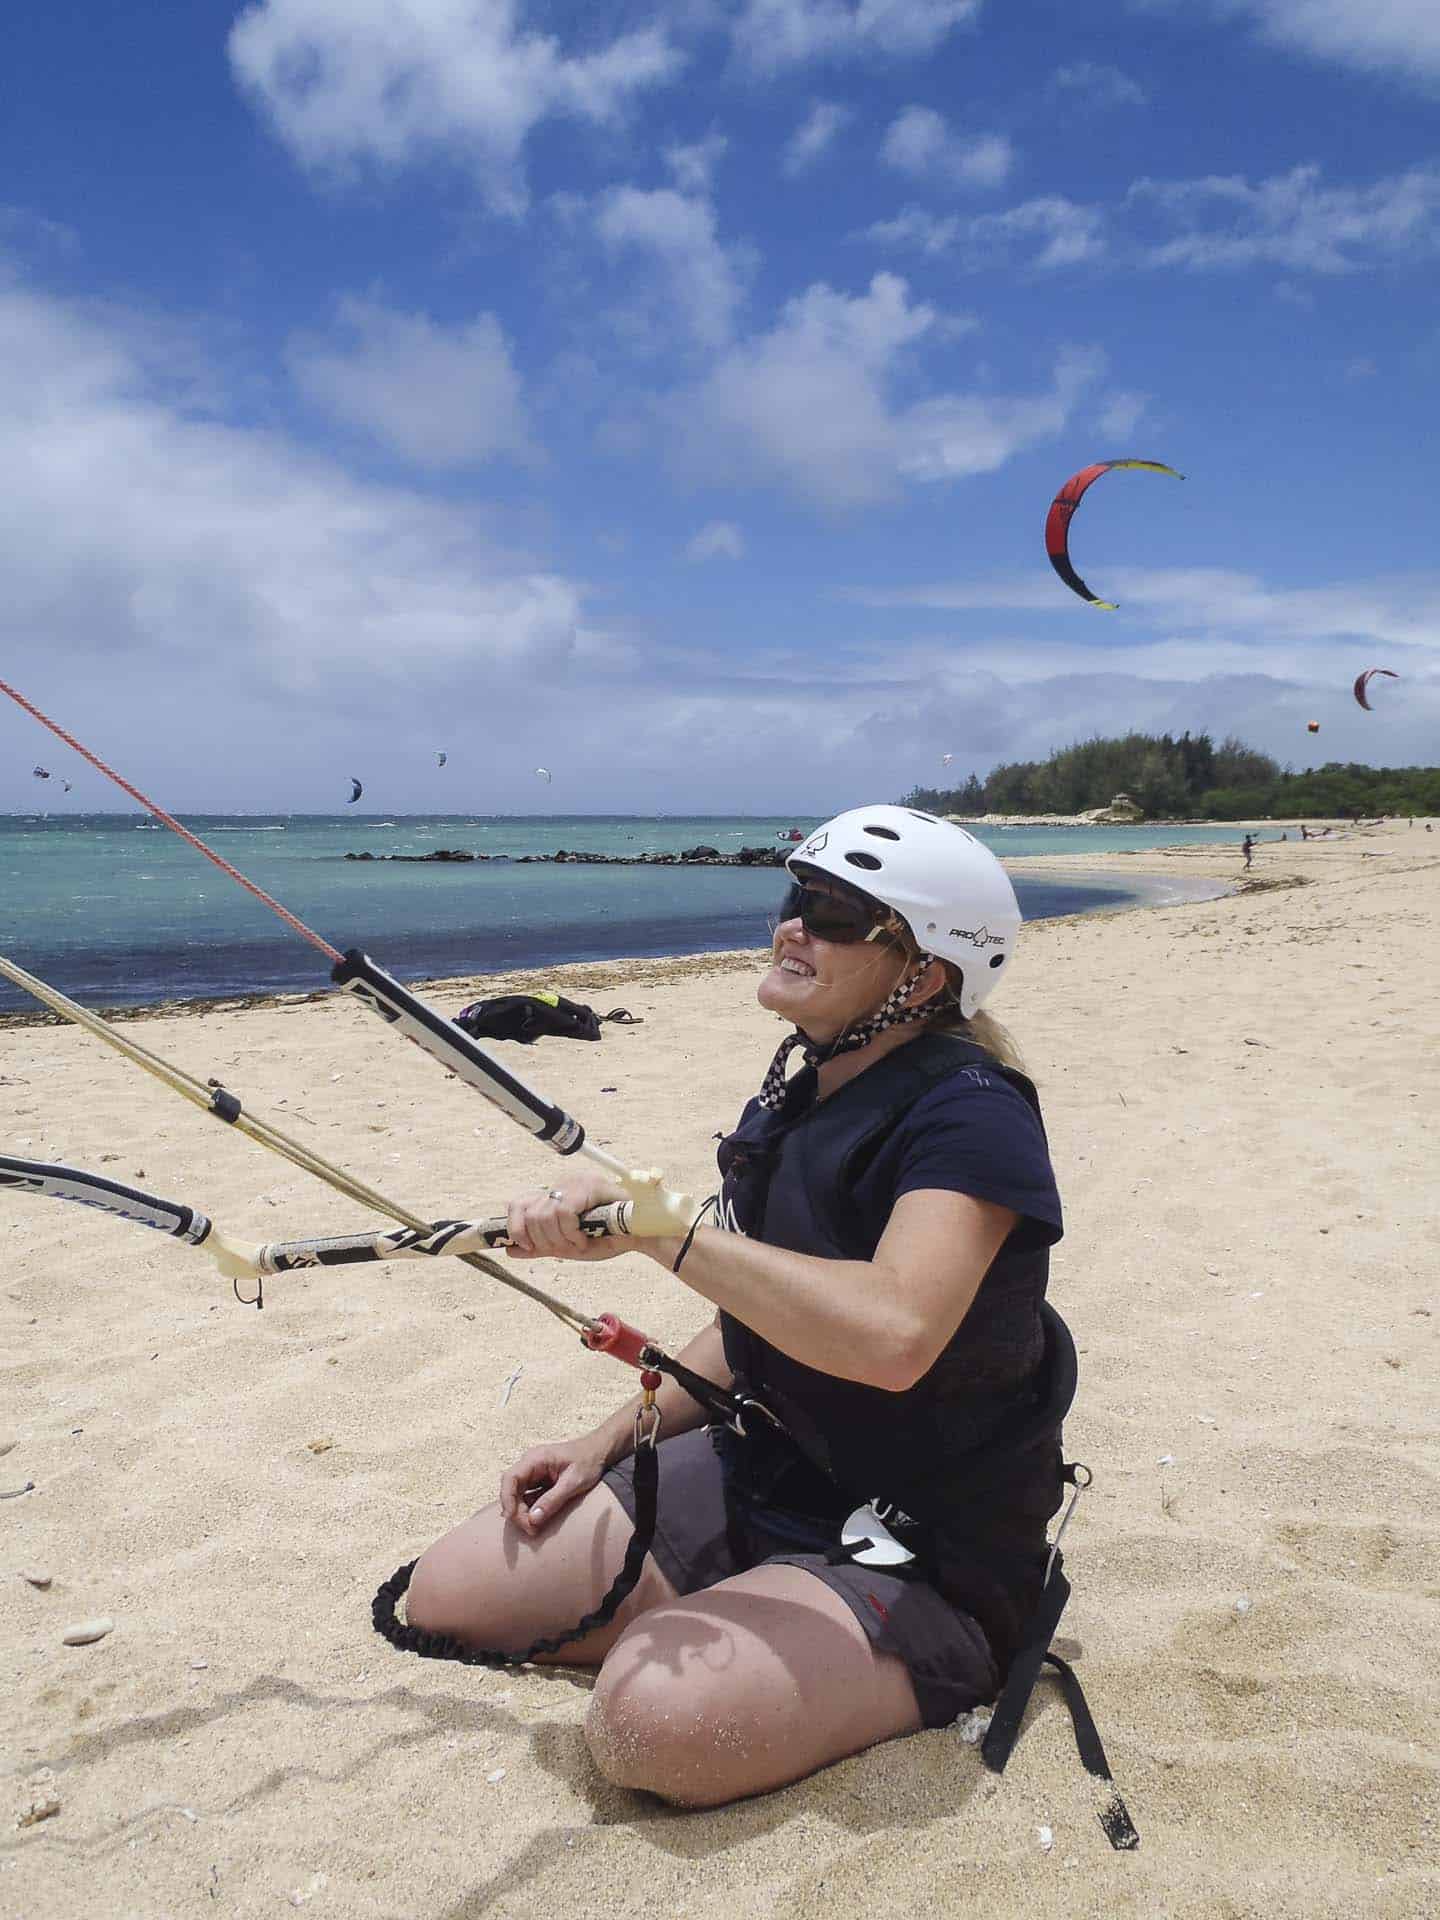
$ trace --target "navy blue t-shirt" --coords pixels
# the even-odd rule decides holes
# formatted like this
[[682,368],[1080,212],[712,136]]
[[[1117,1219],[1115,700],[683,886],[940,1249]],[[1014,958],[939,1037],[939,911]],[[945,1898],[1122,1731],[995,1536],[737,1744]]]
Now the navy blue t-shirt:
[[[1063,1236],[1061,1205],[1041,1120],[1024,1096],[1000,1074],[983,1066],[966,1066],[928,1090],[900,1119],[872,1156],[848,1194],[873,1246],[882,1236],[898,1198],[917,1189],[956,1192],[1011,1208],[1020,1218],[1006,1245],[1017,1252],[1051,1247]],[[759,1137],[784,1134],[788,1121],[812,1099],[813,1068],[795,1077],[785,1113],[760,1122]],[[745,1107],[737,1134],[755,1137],[762,1110],[756,1098]],[[730,1224],[745,1232],[754,1226],[732,1219]]]
[[997,1073],[979,1066],[963,1068],[928,1091],[897,1123],[852,1189],[851,1200],[880,1235],[897,1200],[906,1193],[928,1189],[959,1193],[1007,1207],[1021,1217],[1006,1246],[1017,1251],[1050,1247],[1063,1236],[1062,1210],[1045,1136],[1038,1116],[1021,1093]]
[[[727,1362],[781,1421],[804,1456],[851,1502],[879,1492],[936,1530],[939,1590],[978,1620],[995,1648],[1009,1657],[1038,1594],[1048,1522],[1060,1503],[1058,1453],[1049,1440],[992,1459],[984,1451],[1015,1417],[1035,1405],[1046,1342],[1041,1312],[1048,1279],[1049,1248],[1062,1236],[1062,1213],[1041,1119],[1019,1086],[973,1051],[905,1104],[903,1048],[816,1106],[813,1069],[794,1077],[781,1112],[769,1114],[754,1101],[720,1150],[727,1224],[770,1244],[825,1259],[870,1260],[902,1195],[921,1190],[950,1191],[1010,1208],[1018,1218],[940,1354],[922,1377],[900,1392],[818,1370],[771,1344],[729,1313],[721,1316]],[[912,1042],[917,1048],[956,1047],[946,1035]]]

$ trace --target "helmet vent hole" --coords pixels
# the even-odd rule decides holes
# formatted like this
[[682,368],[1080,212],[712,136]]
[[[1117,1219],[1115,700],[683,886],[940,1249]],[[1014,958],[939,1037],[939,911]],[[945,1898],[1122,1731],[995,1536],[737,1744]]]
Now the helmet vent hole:
[[850,851],[845,854],[846,862],[856,867],[870,871],[879,871],[883,865],[882,859],[868,852],[858,851]]
[[862,829],[866,834],[893,842],[898,842],[900,838],[899,834],[889,827],[873,825],[867,825]]
[[911,817],[932,824],[937,824],[935,816],[920,812],[910,809]]
[[996,954],[990,958],[989,964],[992,969],[1000,967],[1004,962],[1006,956],[1003,954]]

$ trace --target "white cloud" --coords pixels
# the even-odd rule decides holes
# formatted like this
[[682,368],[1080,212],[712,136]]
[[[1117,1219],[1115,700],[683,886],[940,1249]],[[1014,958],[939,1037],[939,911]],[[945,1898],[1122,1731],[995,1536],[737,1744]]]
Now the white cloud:
[[1100,367],[1094,355],[1064,354],[1049,389],[1033,396],[941,394],[903,406],[895,393],[920,341],[957,327],[928,305],[912,303],[905,280],[880,273],[862,295],[850,296],[819,283],[786,304],[774,328],[735,344],[697,388],[678,397],[671,409],[673,427],[690,471],[707,479],[722,476],[781,486],[807,500],[834,508],[853,507],[894,495],[904,481],[933,482],[994,470],[1023,447],[1058,432]]
[[1118,390],[1104,396],[1097,418],[1098,430],[1111,442],[1128,442],[1144,415],[1151,396],[1143,392]]
[[0,205],[0,236],[7,246],[19,253],[74,255],[80,250],[79,236],[74,229],[27,208],[15,205]]
[[700,561],[720,557],[738,561],[744,556],[745,542],[741,531],[732,521],[710,521],[696,533],[687,544],[685,556],[692,561]]
[[988,134],[966,139],[955,133],[941,114],[929,108],[911,105],[902,110],[891,123],[883,139],[880,156],[884,163],[913,177],[966,188],[986,188],[1004,185],[1016,162],[1012,144],[1004,135]]
[[1037,239],[1043,243],[1027,264],[1045,271],[1081,264],[1098,257],[1106,251],[1106,220],[1102,211],[1058,195],[1041,196],[1004,211],[977,217],[969,224],[968,237],[972,250],[980,258],[1008,253],[1015,243]]
[[519,382],[502,329],[494,316],[485,312],[463,326],[443,327],[424,315],[396,312],[372,300],[347,297],[339,302],[338,319],[347,343],[310,336],[293,341],[287,356],[293,377],[311,402],[345,425],[362,429],[416,466],[441,469],[474,466],[500,455],[534,456]]
[[[1307,588],[1274,587],[1252,573],[1198,566],[1178,569],[1119,568],[1106,577],[1124,612],[1144,614],[1153,626],[1178,630],[1178,635],[1141,643],[1083,608],[1043,570],[1023,577],[941,582],[902,588],[853,590],[846,596],[868,606],[953,612],[1002,611],[1046,612],[1068,620],[1078,612],[1086,614],[1083,634],[1036,642],[1019,671],[1050,671],[1080,637],[1088,660],[1101,660],[1108,655],[1163,665],[1166,673],[1178,673],[1184,649],[1228,635],[1225,644],[1253,651],[1227,655],[1221,664],[1227,667],[1254,660],[1254,646],[1281,647],[1267,656],[1270,667],[1325,682],[1352,657],[1355,642],[1410,651],[1417,667],[1428,657],[1433,670],[1440,633],[1440,575],[1404,575],[1357,582],[1335,581]],[[1197,655],[1192,668],[1197,677],[1208,669]],[[1313,649],[1332,644],[1336,651],[1324,658]]]
[[1053,77],[1052,85],[1056,91],[1078,94],[1092,107],[1109,109],[1129,105],[1142,106],[1148,103],[1148,96],[1142,87],[1122,70],[1110,65],[1084,61],[1059,67]]
[[707,195],[711,189],[714,172],[727,149],[728,141],[717,131],[713,131],[701,141],[687,145],[672,145],[665,150],[664,158],[678,189],[683,193],[694,195]]
[[969,228],[969,223],[958,216],[937,216],[917,206],[908,206],[891,219],[874,223],[855,237],[867,239],[879,245],[899,250],[913,250],[932,257],[950,251]]
[[832,101],[817,101],[785,146],[782,158],[782,171],[789,177],[796,177],[816,162],[854,117],[852,109]]
[[955,29],[978,19],[983,0],[747,0],[733,30],[736,49],[751,68],[766,75],[818,60],[911,56],[932,51]]
[[1251,185],[1243,176],[1217,176],[1175,181],[1140,179],[1129,190],[1131,205],[1156,209],[1161,217],[1185,231],[1147,249],[1147,263],[1199,271],[1273,265],[1296,271],[1338,274],[1357,270],[1380,258],[1401,258],[1433,253],[1440,241],[1440,167],[1421,167],[1362,186],[1323,186],[1320,167],[1307,164]]
[[874,223],[857,237],[897,250],[916,250],[928,256],[954,252],[961,267],[976,271],[1004,264],[1024,246],[1032,249],[1021,264],[1044,272],[1076,265],[1098,258],[1107,251],[1107,220],[1102,209],[1073,202],[1062,196],[1041,196],[1000,212],[975,216],[937,216],[912,205],[891,219]]
[[[851,590],[846,599],[884,611],[956,615],[954,621],[928,621],[929,634],[889,639],[884,654],[898,687],[931,688],[928,702],[912,694],[906,707],[922,740],[937,706],[950,717],[945,745],[993,760],[1030,757],[1090,733],[1113,734],[1124,727],[1237,735],[1286,762],[1308,757],[1304,720],[1322,718],[1322,755],[1394,765],[1426,763],[1440,718],[1440,575],[1392,576],[1372,581],[1336,581],[1305,590],[1275,587],[1254,575],[1202,568],[1163,571],[1123,570],[1109,578],[1125,617],[1094,615],[1049,576],[1042,571],[1013,579],[965,580],[889,590]],[[1350,692],[1357,662],[1385,664],[1403,675],[1379,725],[1356,709]],[[1017,634],[987,617],[999,611],[1031,616]],[[1054,633],[1034,632],[1035,614],[1053,616]]]
[[1239,0],[1271,40],[1326,59],[1364,69],[1391,72],[1413,81],[1440,81],[1440,11],[1432,0]]
[[718,236],[714,211],[708,201],[668,189],[645,190],[628,187],[609,190],[600,200],[596,231],[609,250],[639,249],[660,262],[670,296],[696,341],[704,348],[719,348],[730,338],[737,309],[742,299],[746,257],[741,250],[726,250]]
[[0,564],[7,582],[2,648],[43,645],[47,659],[71,662],[72,677],[89,681],[99,663],[120,712],[130,686],[139,710],[161,679],[168,690],[200,686],[213,707],[222,688],[314,690],[348,701],[368,682],[432,689],[456,673],[561,672],[572,654],[582,610],[578,587],[488,542],[473,510],[452,510],[406,490],[363,484],[283,436],[193,417],[160,396],[141,358],[82,309],[26,288],[0,290],[0,459],[27,479],[0,526]]
[[228,43],[235,79],[299,161],[309,167],[342,169],[362,162],[391,171],[437,158],[469,167],[494,207],[514,213],[526,202],[521,159],[526,138],[540,122],[558,116],[599,124],[616,121],[637,95],[674,77],[682,58],[660,29],[651,27],[628,33],[585,53],[566,53],[556,36],[524,28],[522,0],[258,0],[237,19]]
[[1064,349],[1058,357],[1050,389],[1022,397],[942,395],[909,408],[900,421],[905,443],[898,466],[905,477],[923,481],[947,480],[997,470],[1020,450],[1061,433],[1077,403],[1103,371],[1104,357],[1096,350]]

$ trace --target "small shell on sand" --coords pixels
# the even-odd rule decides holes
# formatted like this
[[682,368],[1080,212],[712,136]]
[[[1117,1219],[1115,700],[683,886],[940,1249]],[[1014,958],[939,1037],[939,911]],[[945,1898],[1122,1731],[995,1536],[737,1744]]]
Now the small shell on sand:
[[34,1489],[34,1481],[28,1480],[0,1484],[0,1499],[8,1499],[21,1497]]
[[62,1635],[62,1644],[69,1646],[82,1646],[98,1641],[114,1631],[115,1623],[109,1616],[103,1616],[77,1623],[66,1629]]
[[53,1577],[49,1572],[35,1569],[22,1569],[20,1575],[22,1579],[33,1587],[43,1590],[50,1587]]

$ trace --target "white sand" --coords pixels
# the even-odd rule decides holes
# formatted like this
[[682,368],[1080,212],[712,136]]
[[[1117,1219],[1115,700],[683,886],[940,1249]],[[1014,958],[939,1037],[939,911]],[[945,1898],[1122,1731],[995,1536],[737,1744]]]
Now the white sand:
[[[1258,850],[1255,879],[1315,884],[1034,926],[1001,1006],[1042,1089],[1069,1219],[1051,1287],[1082,1348],[1082,1391],[1066,1437],[1097,1478],[1065,1543],[1076,1594],[1065,1627],[1143,1847],[1113,1854],[1049,1681],[1002,1782],[949,1730],[878,1748],[787,1791],[716,1813],[678,1814],[602,1785],[580,1739],[584,1675],[487,1673],[399,1656],[369,1630],[375,1583],[493,1491],[501,1466],[529,1442],[586,1426],[630,1390],[630,1376],[579,1350],[546,1314],[458,1267],[377,1266],[273,1280],[263,1315],[241,1310],[201,1255],[79,1209],[0,1196],[1,1487],[33,1479],[34,1492],[0,1503],[0,1676],[8,1807],[0,1833],[0,1914],[26,1917],[272,1915],[294,1904],[337,1916],[844,1915],[1418,1916],[1439,1911],[1436,1370],[1440,1077],[1440,838],[1416,823],[1337,842]],[[248,1101],[428,1216],[482,1212],[554,1170],[548,1156],[351,1002],[145,1020],[126,1030],[200,1074],[220,1073]],[[646,1019],[593,1045],[499,1050],[625,1156],[708,1192],[713,1141],[757,1083],[779,1029],[753,1002],[753,955],[553,970],[547,980]],[[91,1167],[194,1203],[257,1240],[359,1225],[354,1208],[222,1129],[73,1029],[0,1030],[0,1110],[12,1151]],[[706,1309],[645,1261],[536,1273],[589,1311],[610,1307],[679,1344]],[[1115,871],[1238,872],[1234,850],[1105,861]],[[65,1628],[103,1615],[116,1627],[92,1646],[62,1647]],[[21,1829],[17,1820],[48,1793],[60,1812]],[[449,1011],[473,993],[455,985],[434,996]]]

